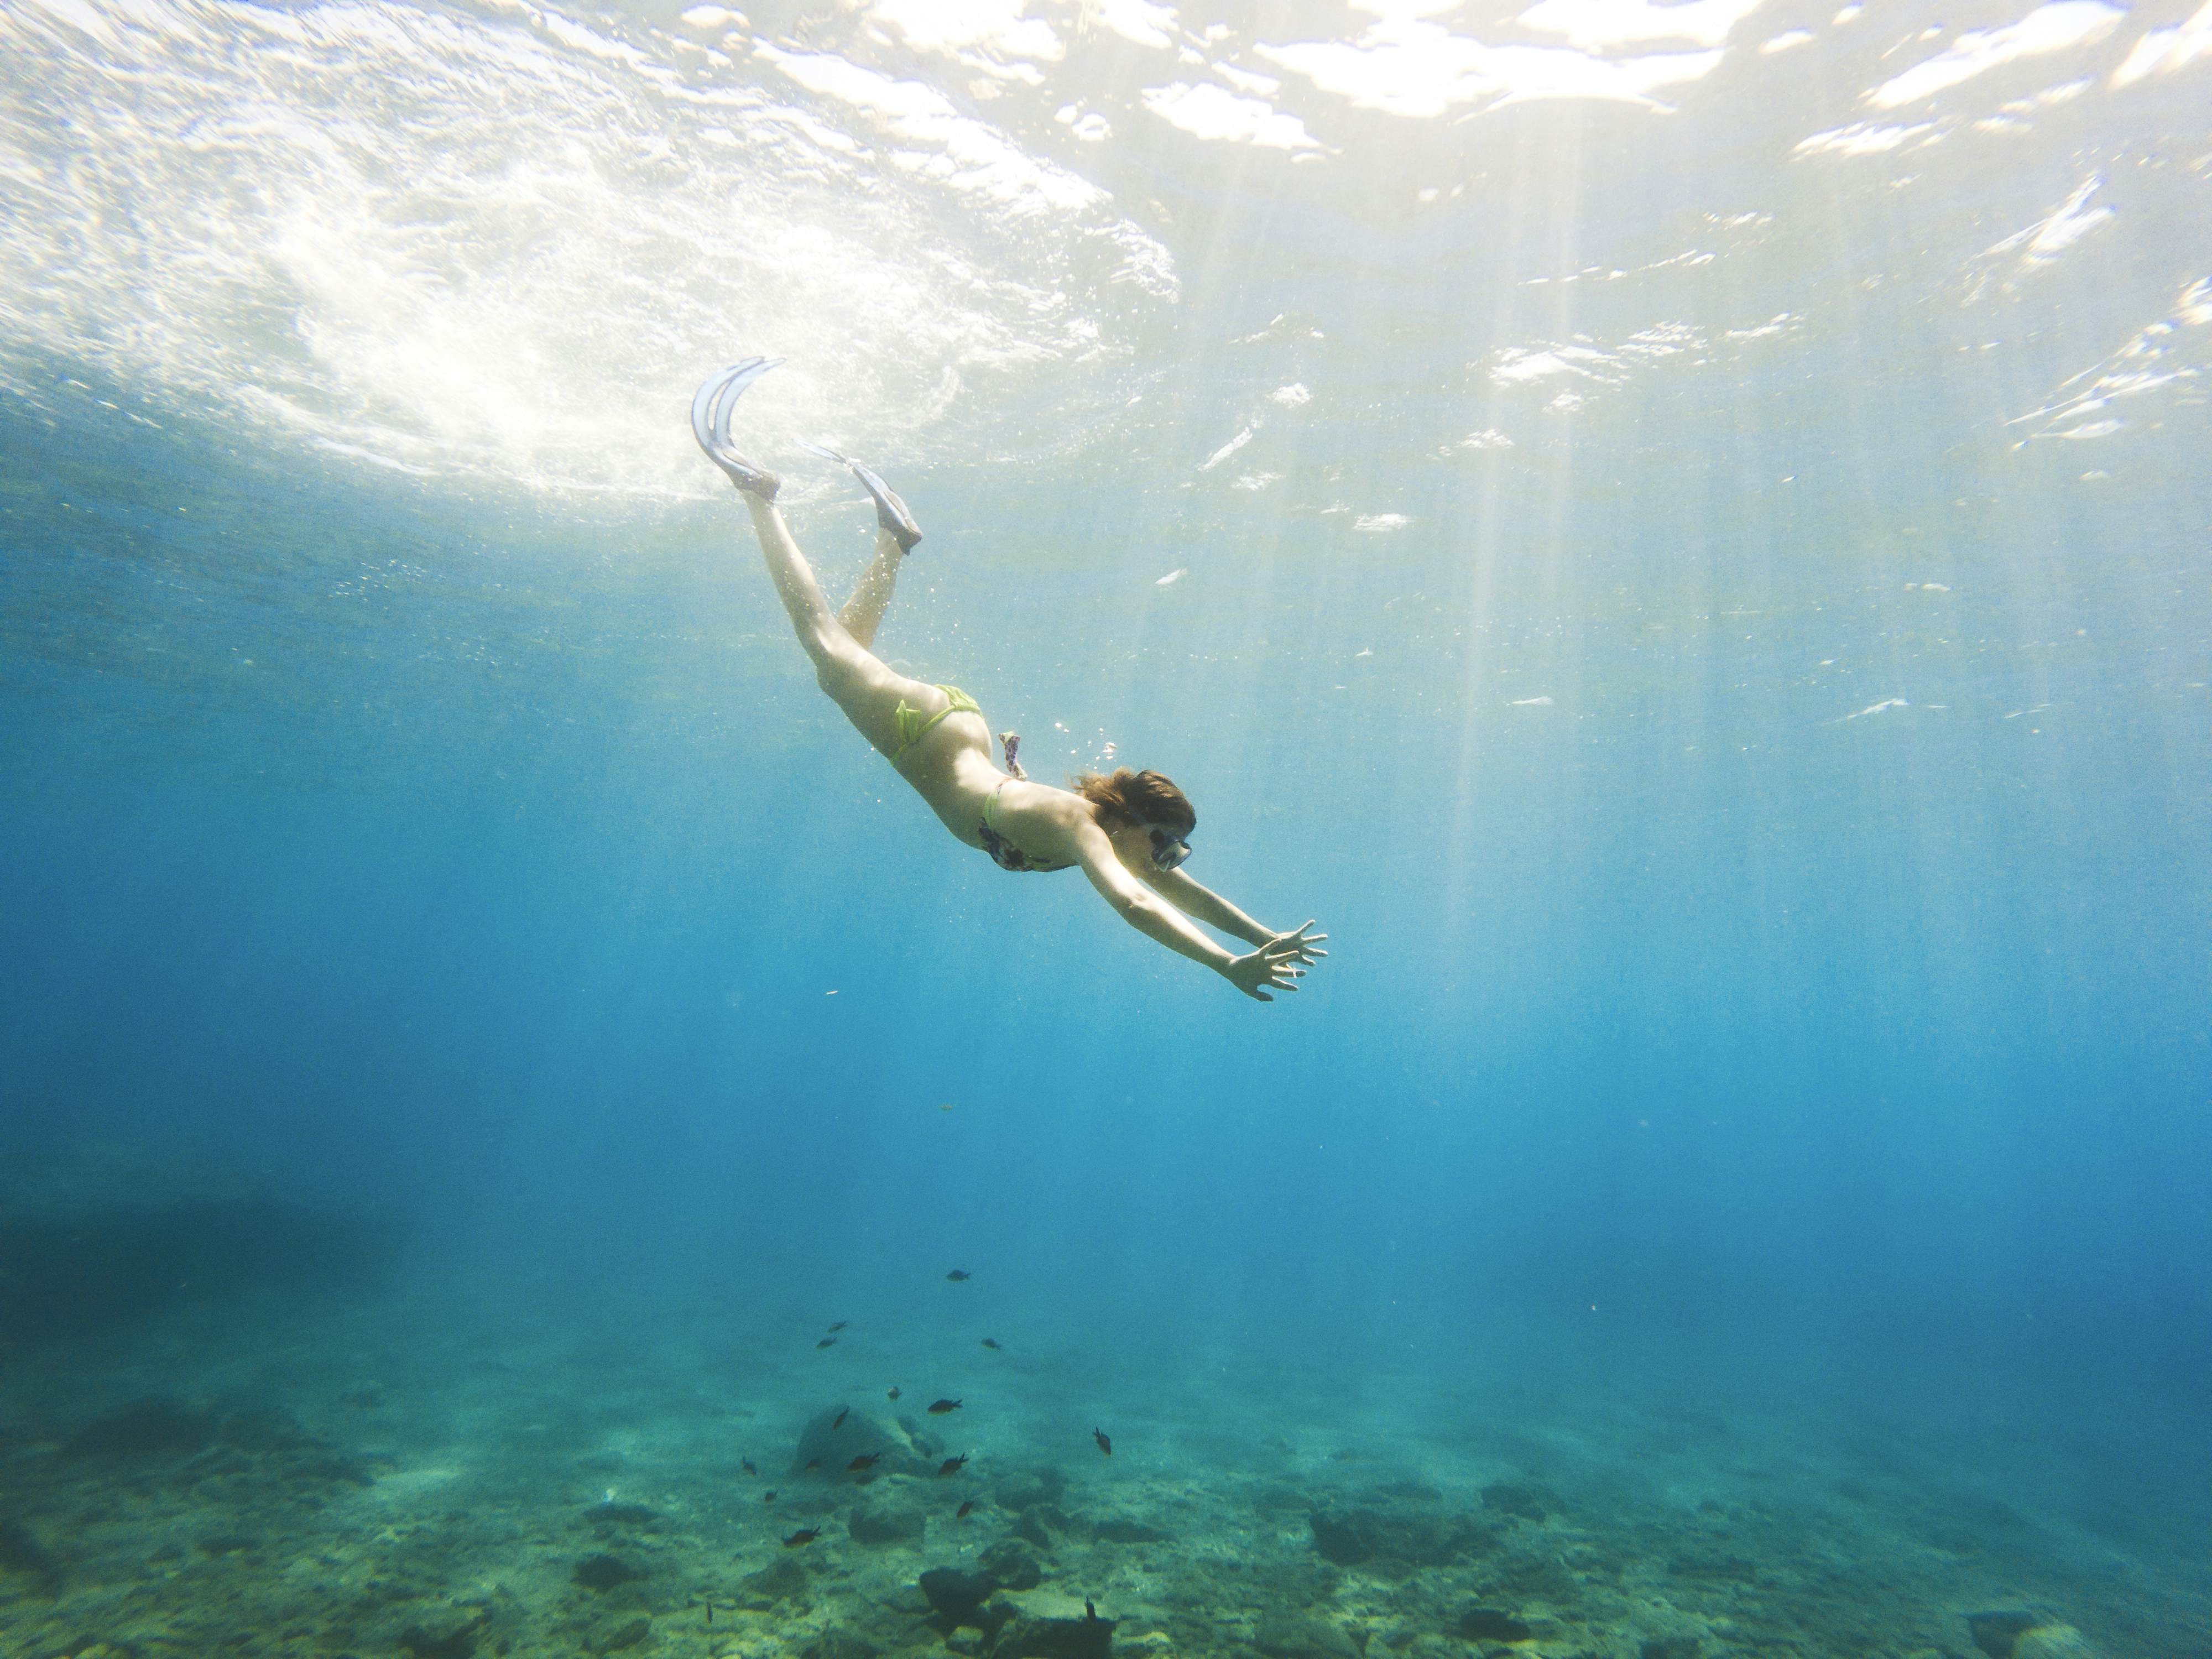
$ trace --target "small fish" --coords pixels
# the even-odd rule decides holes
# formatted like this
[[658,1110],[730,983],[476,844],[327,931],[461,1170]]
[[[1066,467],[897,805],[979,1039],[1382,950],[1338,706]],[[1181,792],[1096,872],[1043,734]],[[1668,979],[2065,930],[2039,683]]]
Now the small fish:
[[900,1399],[902,1392],[899,1387],[894,1385],[888,1389],[886,1397],[890,1401],[895,1402]]
[[770,1490],[764,1492],[762,1500],[764,1504],[771,1504],[775,1501],[778,1494],[775,1491]]
[[939,1477],[950,1476],[960,1471],[969,1460],[969,1455],[964,1454],[945,1460],[940,1466],[937,1473]]
[[963,1519],[972,1513],[975,1506],[975,1499],[962,1502],[955,1512],[955,1519]]
[[854,1457],[847,1467],[847,1473],[860,1473],[872,1468],[879,1460],[880,1454],[864,1454]]
[[1103,1430],[1094,1427],[1093,1433],[1094,1439],[1103,1455],[1109,1456],[1112,1455],[1112,1443],[1110,1439]]
[[822,1466],[822,1460],[818,1458],[809,1459],[804,1467],[804,1471],[809,1472],[819,1469]]
[[939,1399],[927,1407],[927,1414],[942,1415],[961,1408],[963,1402],[958,1399]]
[[841,1331],[847,1328],[848,1322],[842,1320],[832,1323],[826,1328],[827,1331],[833,1334]]
[[973,1276],[965,1269],[955,1268],[946,1273],[946,1279],[952,1282],[959,1282],[969,1279]]
[[981,1346],[990,1350],[1000,1351],[1002,1346],[994,1337],[987,1337],[981,1340]]
[[745,1474],[749,1476],[757,1475],[757,1468],[750,1458],[741,1458],[741,1468]]
[[842,1408],[833,1420],[832,1426],[833,1431],[842,1427],[848,1414],[849,1408]]
[[820,1535],[821,1530],[818,1527],[799,1529],[782,1540],[784,1547],[789,1548],[799,1547],[815,1541]]
[[837,1339],[833,1336],[826,1336],[815,1345],[817,1350],[825,1350],[836,1345]]

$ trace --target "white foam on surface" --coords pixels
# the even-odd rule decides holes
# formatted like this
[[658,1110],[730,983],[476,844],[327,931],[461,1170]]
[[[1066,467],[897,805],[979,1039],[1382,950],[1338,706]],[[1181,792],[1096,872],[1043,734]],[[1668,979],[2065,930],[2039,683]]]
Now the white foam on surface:
[[2212,0],[2179,25],[2152,29],[2140,38],[2110,77],[2110,84],[2116,88],[2125,88],[2152,76],[2174,74],[2212,58]]
[[1635,104],[1657,112],[1671,108],[1656,94],[1702,79],[1717,67],[1723,55],[1719,49],[1610,58],[1569,47],[1490,45],[1413,15],[1393,14],[1370,27],[1355,40],[1311,40],[1255,46],[1257,55],[1357,106],[1413,119],[1436,119],[1474,106],[1488,111],[1516,103],[1552,100],[1599,100]]
[[1047,19],[1025,15],[1026,0],[874,0],[867,14],[916,50],[951,54],[981,46],[1007,56],[1058,61],[1065,56],[1066,46]]
[[1759,9],[1765,0],[1677,0],[1677,3],[1657,4],[1650,0],[1538,0],[1516,19],[1523,27],[1559,36],[1578,49],[1599,53],[1615,47],[1680,42],[1713,49],[1723,46],[1737,24]]
[[1319,148],[1297,117],[1283,113],[1260,99],[1241,96],[1209,82],[1178,83],[1144,88],[1140,94],[1146,109],[1174,126],[1204,140],[1248,143],[1261,148],[1293,151]]
[[2006,422],[2008,427],[2028,428],[2021,441],[2039,438],[2087,439],[2108,436],[2124,428],[2118,418],[2103,413],[2112,404],[2156,393],[2195,392],[2212,374],[2212,277],[2197,279],[2184,289],[2167,313],[2139,330],[2112,353],[2066,380],[2044,404]]
[[2050,0],[2015,23],[1986,30],[1972,30],[1960,34],[1944,51],[1868,91],[1863,100],[1877,110],[1889,110],[1932,97],[2013,61],[2081,48],[2103,40],[2126,16],[2125,12],[2100,0]]
[[1246,447],[1252,441],[1256,428],[1248,425],[1209,456],[1197,469],[1201,471],[1211,471]]
[[1883,125],[1859,123],[1810,135],[1794,146],[1793,155],[1832,155],[1852,157],[1884,154],[1913,144],[1936,143],[1942,136],[1939,127],[1932,121],[1914,124]]
[[1152,3],[1150,0],[1081,0],[1080,16],[1083,27],[1107,30],[1136,45],[1158,49],[1170,48],[1176,45],[1176,13],[1172,7]]
[[[922,87],[836,58],[737,41],[746,62],[642,27],[623,32],[511,1],[491,15],[343,0],[282,10],[228,0],[132,6],[41,0],[0,16],[12,90],[0,107],[0,383],[26,392],[43,361],[79,362],[159,402],[222,410],[284,441],[422,473],[486,475],[536,488],[668,495],[715,489],[683,419],[692,386],[713,366],[756,349],[791,359],[747,399],[760,428],[836,427],[878,453],[951,418],[989,420],[981,386],[1054,360],[1099,368],[1127,356],[1126,331],[1176,292],[1172,259],[1097,187]],[[682,29],[720,29],[742,14],[695,7]],[[55,142],[74,126],[101,135],[92,150]]]
[[1966,300],[1971,304],[1993,289],[2006,293],[2016,293],[2021,281],[2057,261],[2063,254],[2114,218],[2116,210],[2108,205],[2091,206],[2091,200],[2106,184],[2103,173],[2093,173],[2081,183],[2065,202],[2047,216],[1985,249],[1968,263]]

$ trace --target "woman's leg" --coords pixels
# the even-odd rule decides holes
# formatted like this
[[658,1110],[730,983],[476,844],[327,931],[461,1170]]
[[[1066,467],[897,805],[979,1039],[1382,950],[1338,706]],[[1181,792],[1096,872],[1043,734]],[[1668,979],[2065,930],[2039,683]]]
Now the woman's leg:
[[[773,581],[800,641],[815,664],[818,683],[871,744],[888,757],[900,747],[895,711],[902,700],[929,714],[943,708],[947,699],[937,688],[896,674],[872,653],[863,638],[830,607],[811,570],[773,502],[748,493],[744,496]],[[848,614],[866,624],[866,641],[871,641],[896,580],[896,543],[891,542],[892,562],[884,572],[884,535],[879,537],[878,555],[846,606]]]
[[861,647],[872,650],[876,633],[894,592],[900,566],[906,554],[891,531],[878,527],[874,559],[860,577],[838,619]]

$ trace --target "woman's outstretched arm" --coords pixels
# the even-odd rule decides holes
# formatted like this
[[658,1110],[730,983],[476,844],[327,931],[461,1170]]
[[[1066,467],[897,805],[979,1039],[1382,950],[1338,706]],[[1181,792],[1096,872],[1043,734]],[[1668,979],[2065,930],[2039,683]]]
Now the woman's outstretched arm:
[[1264,1002],[1273,1000],[1269,991],[1297,989],[1298,943],[1269,941],[1246,956],[1236,956],[1198,931],[1173,907],[1152,893],[1122,866],[1106,835],[1093,823],[1085,823],[1076,830],[1078,859],[1094,886],[1121,918],[1157,942],[1218,972],[1247,994]]
[[1300,962],[1309,963],[1328,953],[1313,947],[1327,940],[1326,934],[1307,934],[1304,930],[1313,926],[1310,921],[1297,929],[1279,933],[1259,923],[1226,899],[1212,891],[1178,869],[1163,872],[1149,878],[1151,885],[1180,909],[1200,922],[1256,945],[1296,938],[1301,941]]

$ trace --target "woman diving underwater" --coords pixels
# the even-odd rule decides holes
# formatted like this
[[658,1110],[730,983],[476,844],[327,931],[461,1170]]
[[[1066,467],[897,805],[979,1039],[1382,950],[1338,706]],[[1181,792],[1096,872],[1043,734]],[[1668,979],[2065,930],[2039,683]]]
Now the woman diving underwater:
[[[1311,921],[1288,933],[1271,931],[1182,872],[1196,815],[1184,794],[1162,774],[1120,769],[1109,777],[1090,773],[1067,791],[1027,780],[1008,742],[1006,771],[993,762],[990,730],[974,700],[955,687],[927,684],[899,675],[872,653],[874,636],[893,593],[901,562],[922,534],[902,501],[866,465],[813,445],[807,448],[849,468],[875,501],[878,526],[875,556],[841,611],[832,611],[774,502],[781,480],[735,452],[730,436],[731,413],[747,386],[781,361],[753,357],[717,373],[701,386],[692,403],[692,428],[702,449],[744,496],[774,584],[825,692],[963,843],[986,851],[1003,870],[1048,872],[1079,866],[1115,913],[1153,940],[1218,972],[1247,995],[1267,1002],[1274,990],[1294,990],[1328,936],[1310,932]],[[1241,957],[1216,944],[1189,917],[1257,947]]]

